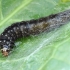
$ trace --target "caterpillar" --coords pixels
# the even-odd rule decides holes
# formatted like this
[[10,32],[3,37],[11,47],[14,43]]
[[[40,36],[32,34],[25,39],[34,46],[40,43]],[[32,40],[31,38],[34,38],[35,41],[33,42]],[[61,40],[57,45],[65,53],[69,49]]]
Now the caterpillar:
[[22,37],[26,37],[26,36],[38,34],[45,31],[48,32],[56,28],[58,28],[63,25],[67,23],[65,22],[69,22],[70,20],[70,10],[67,10],[56,14],[48,15],[50,16],[40,18],[38,19],[34,19],[27,21],[23,21],[14,23],[10,26],[8,27],[1,33],[0,38],[0,47],[1,51],[4,56],[8,56],[11,50],[13,49],[15,40]]

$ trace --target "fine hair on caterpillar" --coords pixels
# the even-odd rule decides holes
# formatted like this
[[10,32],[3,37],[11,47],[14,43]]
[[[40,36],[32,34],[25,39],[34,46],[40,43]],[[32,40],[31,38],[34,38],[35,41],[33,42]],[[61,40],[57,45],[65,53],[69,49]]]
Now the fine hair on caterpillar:
[[58,28],[63,25],[70,21],[70,10],[66,10],[66,11],[55,14],[50,15],[46,17],[43,17],[38,19],[34,19],[27,21],[23,21],[14,23],[10,26],[8,27],[1,33],[0,38],[0,47],[1,51],[4,56],[8,56],[10,52],[14,47],[14,44],[15,40],[19,38],[24,37],[31,35],[35,35],[45,31],[48,32],[56,28]]

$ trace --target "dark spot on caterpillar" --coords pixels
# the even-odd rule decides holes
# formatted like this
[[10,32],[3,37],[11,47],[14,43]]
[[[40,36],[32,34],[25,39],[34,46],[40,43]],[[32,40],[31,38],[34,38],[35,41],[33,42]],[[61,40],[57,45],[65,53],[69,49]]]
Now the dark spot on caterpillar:
[[48,32],[52,30],[61,26],[67,22],[70,21],[70,10],[69,10],[55,14],[53,14],[49,16],[37,19],[33,20],[35,19],[28,21],[23,21],[14,23],[10,26],[4,30],[4,31],[0,36],[0,48],[2,52],[2,53],[4,56],[8,56],[9,53],[13,48],[15,40],[24,36],[25,37],[31,35],[39,34],[40,33],[45,31]]

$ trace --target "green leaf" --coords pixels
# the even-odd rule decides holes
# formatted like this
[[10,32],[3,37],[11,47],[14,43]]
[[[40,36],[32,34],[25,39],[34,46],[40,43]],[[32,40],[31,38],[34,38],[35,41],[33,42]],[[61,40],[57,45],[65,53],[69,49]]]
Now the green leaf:
[[[7,57],[4,57],[0,52],[0,69],[3,70],[70,70],[70,22],[60,28],[47,33],[47,32],[42,33],[36,36],[32,36],[24,38],[22,38],[18,40],[15,42],[16,46],[13,50],[11,54]],[[0,33],[2,33],[6,27],[7,27],[15,22],[21,21],[24,20],[36,19],[42,17],[47,16],[51,14],[57,13],[63,11],[67,9],[70,9],[70,0],[0,0]]]

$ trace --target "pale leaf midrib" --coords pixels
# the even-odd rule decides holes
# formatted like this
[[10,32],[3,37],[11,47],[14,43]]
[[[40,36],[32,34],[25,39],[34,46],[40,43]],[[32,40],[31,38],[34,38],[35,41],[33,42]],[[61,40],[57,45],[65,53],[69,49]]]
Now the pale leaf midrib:
[[2,1],[3,0],[0,0],[0,22],[3,18],[2,9],[2,3],[1,5]]
[[48,64],[49,61],[53,58],[54,58],[54,56],[59,46],[63,44],[67,41],[70,40],[70,38],[67,38],[67,39],[57,45],[58,46],[54,48],[53,52],[48,60],[37,70],[43,70],[44,66]]
[[[19,11],[21,11],[19,10],[23,8],[24,10],[24,7],[28,5],[30,3],[31,3],[32,0],[27,0],[29,1],[24,2],[11,13],[1,22],[0,23],[0,27],[2,25],[13,16]],[[24,3],[24,4],[23,5],[23,3]]]

